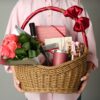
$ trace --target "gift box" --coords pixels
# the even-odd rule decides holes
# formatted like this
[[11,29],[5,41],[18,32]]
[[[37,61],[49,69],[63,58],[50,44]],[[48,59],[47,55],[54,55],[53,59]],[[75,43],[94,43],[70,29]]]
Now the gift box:
[[40,41],[43,42],[46,40],[44,39],[54,38],[61,37],[65,37],[67,34],[67,30],[65,26],[56,26],[50,25],[52,26],[37,26],[36,31],[37,31],[37,35]]

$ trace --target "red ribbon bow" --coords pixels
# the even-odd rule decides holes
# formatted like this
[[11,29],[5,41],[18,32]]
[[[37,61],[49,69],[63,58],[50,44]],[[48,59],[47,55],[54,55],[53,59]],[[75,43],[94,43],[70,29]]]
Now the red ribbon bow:
[[84,41],[87,47],[88,47],[88,43],[85,31],[89,26],[89,19],[86,17],[80,17],[80,18],[77,16],[81,15],[81,14],[83,10],[83,9],[77,6],[73,6],[64,11],[64,15],[65,17],[69,17],[73,19],[74,21],[75,19],[75,24],[73,30],[74,28],[74,31],[78,32],[82,32],[83,38]]

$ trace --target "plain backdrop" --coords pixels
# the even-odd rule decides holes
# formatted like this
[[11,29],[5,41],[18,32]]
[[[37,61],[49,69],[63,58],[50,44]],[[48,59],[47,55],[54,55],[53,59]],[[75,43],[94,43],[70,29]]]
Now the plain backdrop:
[[[23,94],[18,92],[14,87],[13,83],[12,76],[11,74],[7,74],[4,70],[3,66],[0,66],[0,100],[25,100],[25,98]],[[99,58],[100,60],[100,49],[99,45],[100,41],[100,12],[99,14],[100,8],[100,0],[82,0],[83,4],[88,12],[91,18],[93,24],[95,36],[97,47],[98,60]],[[99,79],[100,75],[100,68],[99,68],[95,70],[91,75],[87,86],[82,96],[82,100],[100,100],[100,77]],[[6,27],[9,17],[11,11],[13,7],[17,1],[18,0],[0,0],[0,42],[2,38],[3,38]]]

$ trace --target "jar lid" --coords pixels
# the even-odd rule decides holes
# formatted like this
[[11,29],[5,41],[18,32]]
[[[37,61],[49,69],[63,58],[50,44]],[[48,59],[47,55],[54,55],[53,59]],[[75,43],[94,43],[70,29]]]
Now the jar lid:
[[65,53],[65,51],[58,49],[53,52]]

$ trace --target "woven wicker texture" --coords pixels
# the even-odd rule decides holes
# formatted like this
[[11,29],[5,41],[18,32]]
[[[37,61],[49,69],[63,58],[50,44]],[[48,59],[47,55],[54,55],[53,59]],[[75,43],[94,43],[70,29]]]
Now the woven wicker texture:
[[[88,69],[87,62],[87,48],[82,56],[75,59],[71,61],[69,61],[57,66],[51,66],[51,67],[40,65],[34,65],[28,64],[18,65],[14,67],[16,76],[17,78],[21,83],[21,87],[24,91],[29,92],[38,92],[45,93],[49,92],[54,93],[73,93],[78,91],[80,87],[81,83],[80,78],[85,75]],[[66,10],[61,9],[57,7],[54,7],[50,6],[48,7],[44,7],[37,10],[29,15],[26,19],[21,28],[24,29],[27,24],[32,17],[33,17],[37,14],[43,11],[48,10],[53,10],[62,13]],[[84,40],[85,45],[87,43],[87,39],[84,33],[83,36],[82,34]]]
[[87,68],[87,64],[86,61],[87,55],[87,53],[84,53],[81,57],[74,59],[76,60],[66,62],[58,66],[54,66],[50,67],[41,65],[36,66],[34,65],[19,65],[14,67],[17,79],[21,82],[21,87],[24,91],[31,92],[50,92],[55,93],[53,92],[58,93],[72,93],[78,91],[79,88],[81,84],[81,81],[80,80],[82,76],[86,74],[88,66]]

